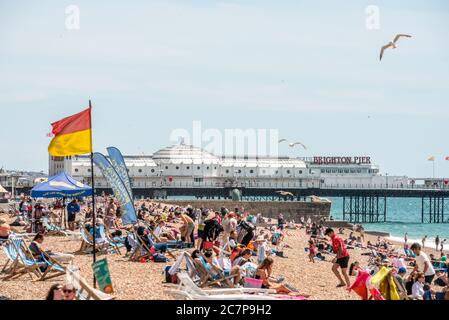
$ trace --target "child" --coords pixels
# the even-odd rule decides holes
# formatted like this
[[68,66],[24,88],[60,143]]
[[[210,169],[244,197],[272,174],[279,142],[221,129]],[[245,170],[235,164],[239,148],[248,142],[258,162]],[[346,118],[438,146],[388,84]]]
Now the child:
[[316,255],[316,248],[315,244],[313,240],[310,240],[308,241],[309,245],[309,255],[310,262],[315,263],[315,259],[314,259]]

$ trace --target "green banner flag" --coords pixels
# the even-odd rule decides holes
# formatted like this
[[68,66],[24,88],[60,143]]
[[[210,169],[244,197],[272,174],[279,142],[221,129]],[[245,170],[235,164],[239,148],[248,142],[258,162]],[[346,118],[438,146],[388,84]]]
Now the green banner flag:
[[93,271],[96,277],[98,285],[100,290],[104,292],[104,293],[111,294],[113,293],[113,288],[107,261],[106,257],[92,264]]

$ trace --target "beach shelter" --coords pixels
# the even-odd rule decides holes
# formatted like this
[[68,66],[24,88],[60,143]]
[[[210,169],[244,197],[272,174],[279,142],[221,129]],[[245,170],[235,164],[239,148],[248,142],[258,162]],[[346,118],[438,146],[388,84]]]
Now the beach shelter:
[[70,198],[79,197],[92,196],[93,192],[91,187],[84,184],[76,180],[64,172],[59,173],[59,174],[49,178],[48,181],[39,184],[34,187],[31,191],[31,196],[34,198]]
[[[92,188],[76,180],[64,172],[62,172],[50,178],[49,177],[48,181],[43,182],[35,186],[31,191],[31,196],[34,198],[62,198],[64,203],[66,198],[74,198],[81,197],[92,196],[93,194]],[[65,210],[62,211],[60,223],[62,227],[66,222],[66,214]]]

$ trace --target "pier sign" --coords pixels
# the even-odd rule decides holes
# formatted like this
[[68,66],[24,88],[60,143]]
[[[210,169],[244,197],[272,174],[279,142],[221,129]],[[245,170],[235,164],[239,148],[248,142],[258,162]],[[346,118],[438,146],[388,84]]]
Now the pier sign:
[[332,157],[314,156],[313,159],[313,164],[371,164],[371,162],[370,157],[363,156],[351,157]]

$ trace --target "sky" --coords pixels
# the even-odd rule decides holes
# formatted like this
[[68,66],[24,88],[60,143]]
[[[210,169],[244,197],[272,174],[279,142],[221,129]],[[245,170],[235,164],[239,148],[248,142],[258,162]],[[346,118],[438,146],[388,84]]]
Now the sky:
[[[111,145],[118,147],[125,154],[150,154],[161,148],[176,143],[171,138],[174,128],[192,131],[193,121],[200,121],[203,129],[277,129],[281,138],[303,142],[308,150],[279,145],[280,154],[290,156],[370,156],[384,174],[414,177],[432,177],[432,164],[428,158],[434,154],[436,177],[449,177],[449,145],[447,139],[449,116],[449,3],[445,1],[269,1],[262,0],[232,1],[197,0],[187,1],[109,1],[35,1],[1,0],[0,8],[0,168],[47,171],[50,123],[83,110],[91,99],[93,105],[94,149],[101,152]],[[379,49],[398,33],[411,33],[412,38],[399,40],[397,49],[387,51],[379,62]],[[379,28],[367,28],[367,20],[373,17],[367,10],[368,5],[378,7]],[[79,29],[70,29],[74,11],[65,12],[70,4],[79,9]]]

